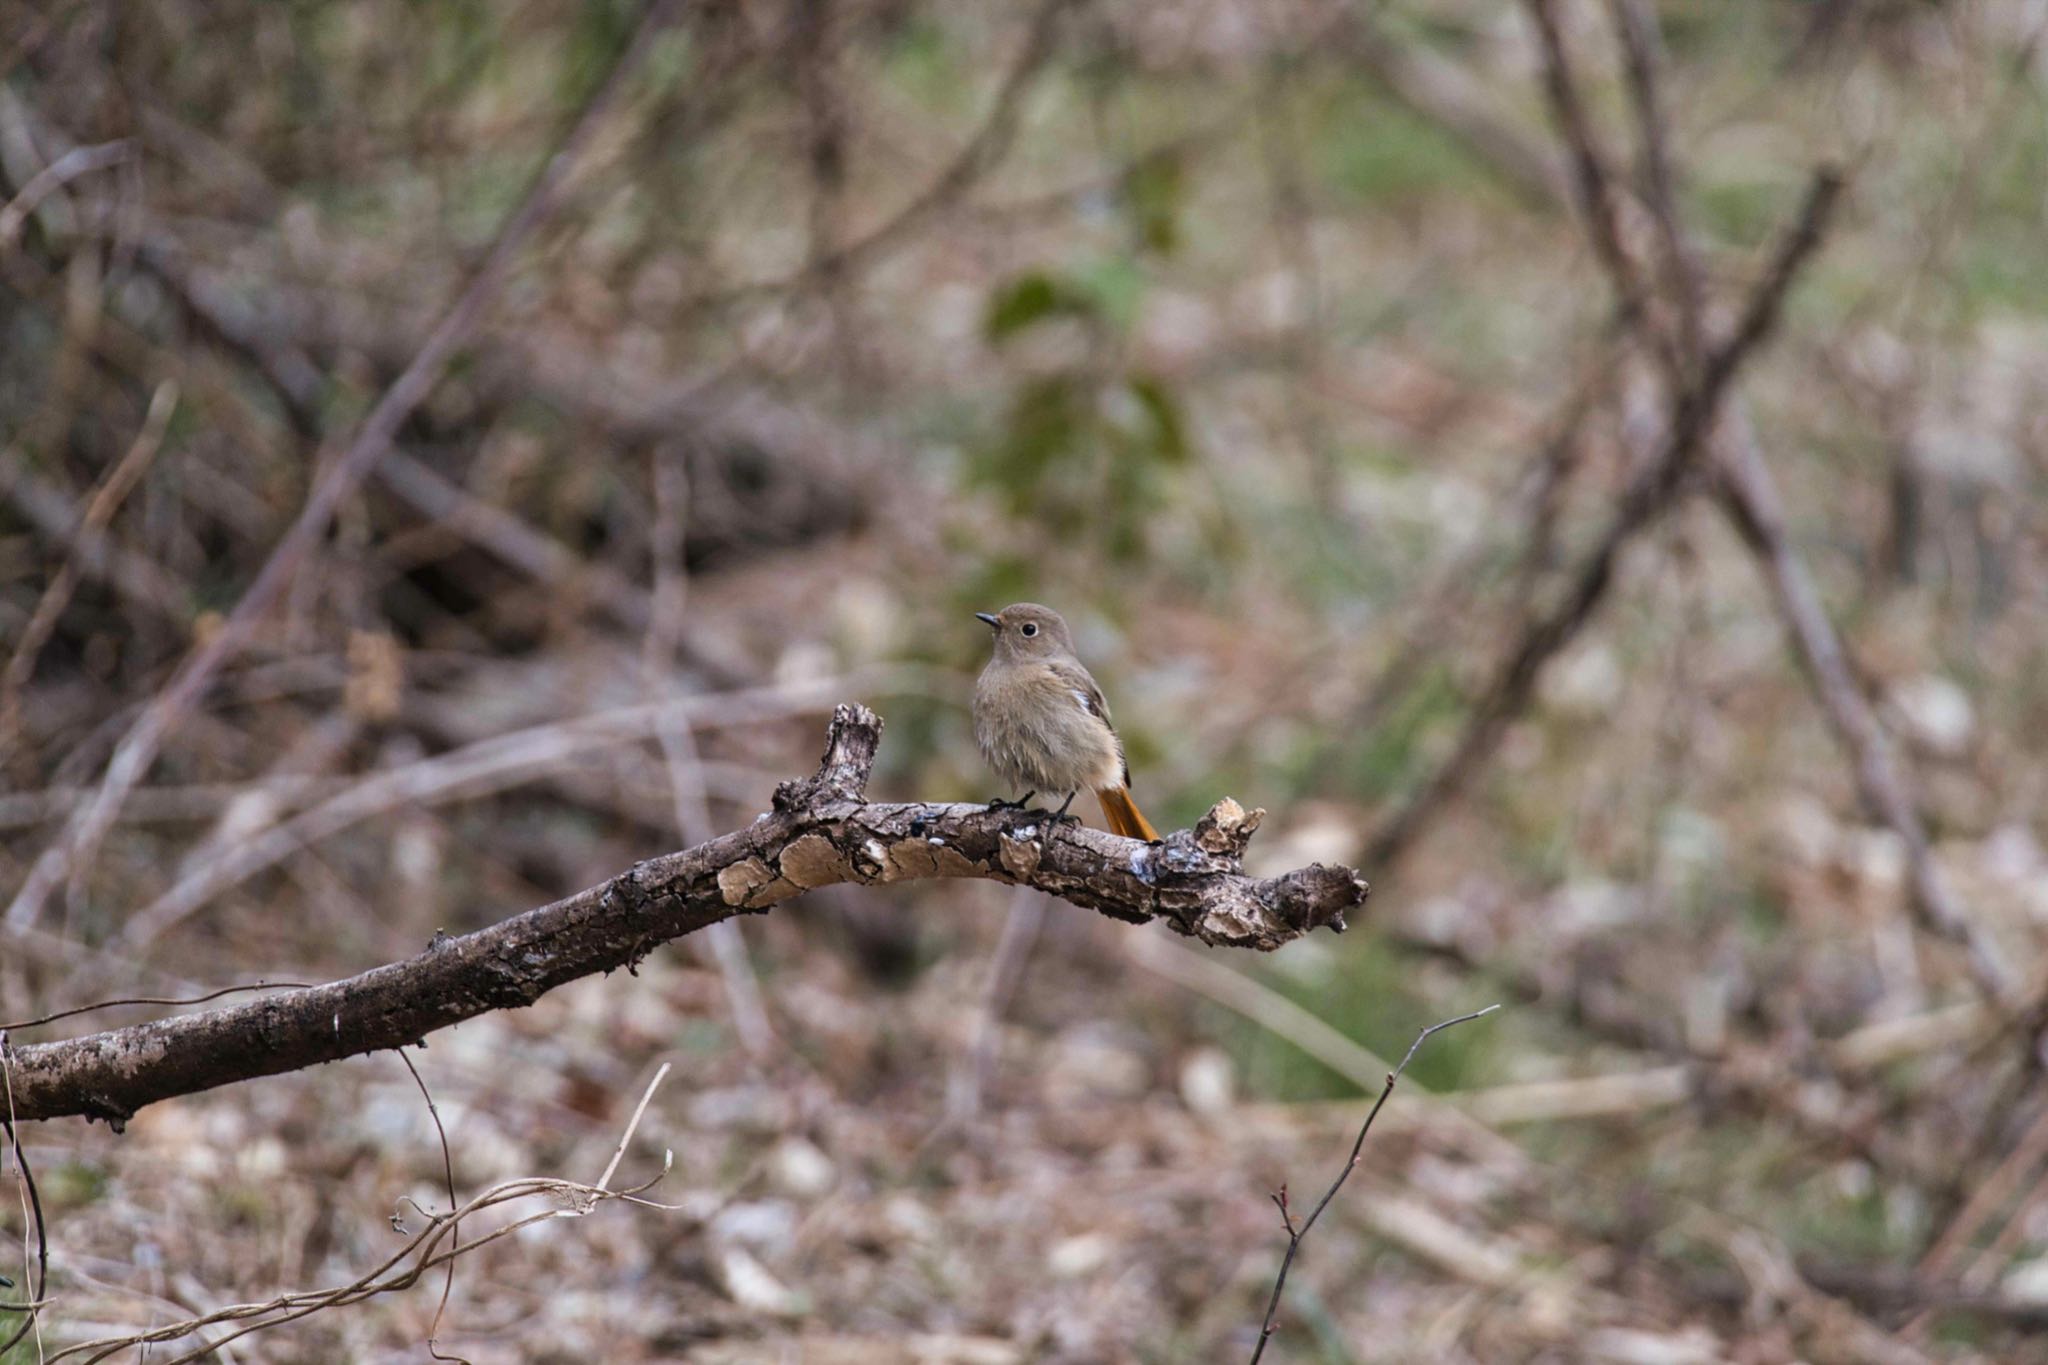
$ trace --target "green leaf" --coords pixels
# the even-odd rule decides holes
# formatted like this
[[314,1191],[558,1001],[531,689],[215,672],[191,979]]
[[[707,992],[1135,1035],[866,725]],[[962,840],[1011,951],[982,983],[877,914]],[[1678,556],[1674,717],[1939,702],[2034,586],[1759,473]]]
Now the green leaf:
[[1167,153],[1138,163],[1125,181],[1123,203],[1135,237],[1142,246],[1163,255],[1171,255],[1180,243],[1180,210],[1185,198],[1185,176],[1181,158]]
[[1177,399],[1158,377],[1140,374],[1127,381],[1130,391],[1145,413],[1150,429],[1149,450],[1162,463],[1184,464],[1190,451],[1185,422]]
[[1096,302],[1067,282],[1042,272],[1034,271],[1018,277],[1001,287],[991,300],[984,325],[985,336],[992,343],[1000,343],[1041,321],[1060,316],[1091,318],[1099,312]]
[[1100,259],[1075,272],[1073,287],[1087,298],[1091,316],[1100,317],[1119,330],[1127,330],[1137,321],[1148,283],[1145,272],[1137,259],[1129,255],[1119,254]]
[[1035,378],[1024,385],[1013,400],[1002,432],[991,449],[977,462],[976,477],[1006,494],[1013,509],[1031,506],[1048,471],[1074,454],[1080,447],[1090,418],[1087,396],[1076,377],[1063,373]]

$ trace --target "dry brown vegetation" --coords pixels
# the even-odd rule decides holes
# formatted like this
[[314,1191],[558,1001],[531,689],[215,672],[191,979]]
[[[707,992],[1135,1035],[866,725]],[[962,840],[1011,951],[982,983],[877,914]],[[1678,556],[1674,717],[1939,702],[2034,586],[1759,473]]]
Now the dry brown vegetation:
[[1268,810],[1246,871],[1354,863],[1374,887],[1350,925],[1255,957],[981,880],[826,888],[408,1047],[150,1104],[124,1125],[23,1122],[0,1164],[0,1359],[466,1360],[946,1363],[1246,1360],[1289,1238],[1270,1196],[1326,1189],[1395,1059],[1423,1026],[1502,1000],[1504,1010],[1429,1040],[1292,1267],[1265,1360],[1944,1361],[2048,1358],[2048,962],[2048,498],[2048,13],[2027,0],[1463,0],[1439,4],[725,4],[0,2],[0,1020],[140,996],[151,1000],[8,1032],[9,1050],[162,1016],[219,987],[349,977],[753,823],[780,781],[809,773],[835,702],[883,714],[875,801],[985,800],[963,704],[987,640],[969,613],[1028,597],[1060,607],[1110,699],[1155,823],[1186,827],[1225,794]]

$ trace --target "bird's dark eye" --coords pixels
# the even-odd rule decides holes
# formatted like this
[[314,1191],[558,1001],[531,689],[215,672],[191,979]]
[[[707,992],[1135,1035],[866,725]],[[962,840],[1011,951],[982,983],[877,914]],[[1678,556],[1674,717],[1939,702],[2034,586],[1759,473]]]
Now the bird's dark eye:
[[1034,623],[1026,623],[1021,628],[1021,633],[1027,637],[1032,637],[1038,634],[1038,626]]

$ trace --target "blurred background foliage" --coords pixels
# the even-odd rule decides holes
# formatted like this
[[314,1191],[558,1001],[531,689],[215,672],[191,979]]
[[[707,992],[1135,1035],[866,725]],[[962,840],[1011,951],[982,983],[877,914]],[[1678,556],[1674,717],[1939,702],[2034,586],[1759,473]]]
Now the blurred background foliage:
[[[963,707],[987,640],[969,613],[1031,598],[1063,610],[1113,706],[1153,819],[1185,825],[1224,793],[1266,808],[1264,868],[1389,853],[1351,934],[1203,967],[1065,905],[1028,910],[990,885],[817,895],[746,928],[746,962],[669,950],[624,984],[581,983],[519,1018],[479,1020],[424,1058],[469,1181],[600,1163],[653,1058],[680,1069],[643,1139],[676,1147],[690,1214],[491,1249],[453,1320],[472,1359],[904,1360],[1170,1360],[1244,1355],[1280,1249],[1266,1191],[1334,1175],[1360,1095],[1425,1022],[1502,998],[1507,1013],[1438,1037],[1408,1075],[1498,1131],[1403,1096],[1293,1285],[1285,1359],[1867,1360],[2022,1358],[2048,1310],[2048,1127],[2036,997],[1986,1011],[1959,953],[1915,926],[1898,838],[1868,814],[1751,557],[1708,500],[1693,498],[1620,555],[1609,594],[1455,795],[1391,849],[1382,838],[1450,756],[1527,622],[1563,594],[1661,430],[1656,368],[1626,339],[1574,205],[1525,6],[1510,1],[921,4],[909,0],[689,5],[648,51],[578,175],[466,347],[262,629],[163,753],[100,858],[0,948],[0,1014],[16,1018],[97,994],[352,972],[584,886],[685,838],[677,771],[645,720],[571,744],[563,726],[664,698],[706,698],[688,765],[717,830],[745,823],[813,754],[831,702],[865,699],[888,718],[878,794],[991,798]],[[0,280],[0,887],[18,886],[142,703],[245,590],[331,453],[413,355],[640,22],[623,1],[1,2]],[[1784,490],[1796,545],[1912,778],[1941,870],[2022,982],[2038,979],[2048,907],[2048,520],[2048,13],[2030,0],[1661,0],[1679,208],[1724,324],[1825,159],[1849,167],[1849,199],[1735,398]],[[32,1135],[70,1265],[49,1330],[144,1319],[355,1274],[394,1190],[432,1200],[440,1159],[409,1079],[374,1060],[160,1107],[122,1139],[58,1128]],[[419,1343],[432,1308],[383,1300],[277,1334],[263,1359],[366,1358]],[[1625,176],[1629,102],[1607,3],[1558,6],[1596,120]],[[167,896],[184,906],[141,952],[105,946]],[[215,881],[229,851],[281,829],[292,852]],[[769,1041],[734,1021],[735,972],[759,981]],[[138,449],[140,474],[92,532],[92,495]],[[36,184],[80,147],[105,163]],[[63,563],[77,588],[36,624]]]

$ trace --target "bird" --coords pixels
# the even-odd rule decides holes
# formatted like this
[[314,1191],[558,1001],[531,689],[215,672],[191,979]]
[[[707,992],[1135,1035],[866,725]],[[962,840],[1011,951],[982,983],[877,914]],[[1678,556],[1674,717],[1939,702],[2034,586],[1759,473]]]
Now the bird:
[[982,756],[1001,781],[1026,793],[1019,801],[991,803],[1022,808],[1038,793],[1066,795],[1056,815],[1065,819],[1076,793],[1084,789],[1095,792],[1110,830],[1118,835],[1157,842],[1160,837],[1132,799],[1127,762],[1100,688],[1075,653],[1069,628],[1057,610],[1029,602],[1014,604],[996,613],[975,612],[992,630],[992,656],[977,680],[972,710],[976,740]]

